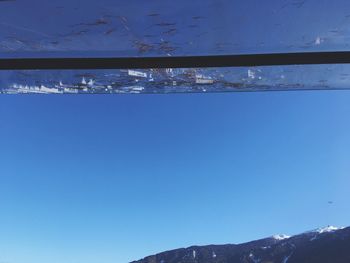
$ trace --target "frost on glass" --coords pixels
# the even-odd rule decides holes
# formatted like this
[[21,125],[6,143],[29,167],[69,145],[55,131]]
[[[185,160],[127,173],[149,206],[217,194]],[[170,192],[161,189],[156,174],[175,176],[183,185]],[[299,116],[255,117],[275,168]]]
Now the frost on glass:
[[128,0],[88,0],[83,2],[68,0],[40,0],[30,1],[6,0],[0,2],[0,57],[42,57],[129,56],[165,56],[231,54],[254,53],[349,50],[350,0],[271,0],[267,1],[253,0],[158,0],[150,1]]
[[208,92],[260,91],[277,90],[348,89],[350,80],[350,65],[337,65],[281,66],[259,67],[224,68],[184,69],[167,69],[99,70],[88,71],[80,70],[68,70],[8,71],[0,71],[0,93],[54,93],[58,94],[65,93],[71,94],[84,93],[167,93]]

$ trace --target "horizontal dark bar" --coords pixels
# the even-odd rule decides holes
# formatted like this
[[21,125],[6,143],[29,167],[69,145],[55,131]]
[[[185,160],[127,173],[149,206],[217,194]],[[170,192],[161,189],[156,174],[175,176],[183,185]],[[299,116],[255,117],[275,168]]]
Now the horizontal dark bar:
[[129,57],[125,58],[121,57],[117,58],[46,58],[0,59],[0,70],[29,70],[80,69],[131,69],[154,68],[190,68],[213,67],[231,67],[254,66],[298,65],[319,64],[337,64],[350,63],[350,50],[343,52],[312,52],[290,53],[257,54],[239,55],[202,56],[163,57]]

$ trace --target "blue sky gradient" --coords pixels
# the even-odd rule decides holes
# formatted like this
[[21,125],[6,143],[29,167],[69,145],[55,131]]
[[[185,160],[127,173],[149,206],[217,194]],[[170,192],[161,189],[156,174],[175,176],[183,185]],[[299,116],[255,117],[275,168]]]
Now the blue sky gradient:
[[350,145],[350,91],[325,91],[321,92],[293,92],[177,95],[71,96],[0,96],[0,262],[13,263],[66,263],[127,262],[161,251],[185,246],[207,244],[238,243],[281,233],[292,234],[331,224],[341,226],[349,225]]

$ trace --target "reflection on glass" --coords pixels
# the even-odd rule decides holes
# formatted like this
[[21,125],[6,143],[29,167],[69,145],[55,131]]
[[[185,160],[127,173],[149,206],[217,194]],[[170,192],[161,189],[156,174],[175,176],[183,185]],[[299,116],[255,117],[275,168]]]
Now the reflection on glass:
[[193,92],[214,92],[282,90],[325,89],[348,89],[350,78],[350,65],[341,64],[337,65],[278,66],[260,67],[223,68],[185,69],[171,69],[107,70],[94,70],[90,71],[78,70],[65,70],[11,71],[0,72],[0,93],[7,93],[170,93]]
[[92,0],[81,2],[66,0],[52,0],[20,1],[0,1],[0,57],[21,57],[25,56],[58,57],[76,56],[80,57],[93,56],[156,56],[203,55],[283,52],[334,50],[349,50],[350,2],[346,0],[329,1],[311,0],[270,0],[262,3],[258,0],[181,0],[175,1],[169,0],[141,1],[107,0],[96,1]]

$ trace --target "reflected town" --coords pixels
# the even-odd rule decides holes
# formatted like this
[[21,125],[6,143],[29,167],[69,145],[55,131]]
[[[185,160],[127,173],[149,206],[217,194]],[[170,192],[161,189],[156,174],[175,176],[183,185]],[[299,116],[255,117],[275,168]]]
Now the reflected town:
[[[232,78],[232,69],[211,69],[207,68],[203,69],[178,69],[164,68],[166,69],[126,70],[93,71],[89,73],[73,71],[24,71],[12,72],[13,81],[9,76],[7,85],[0,89],[0,93],[14,94],[21,93],[51,93],[55,94],[102,93],[161,93],[214,92],[237,91],[285,89],[290,88],[301,89],[305,86],[295,83],[284,84],[285,75],[280,74],[274,79],[259,68],[234,70],[235,74]],[[271,80],[275,81],[275,85],[268,84]]]

